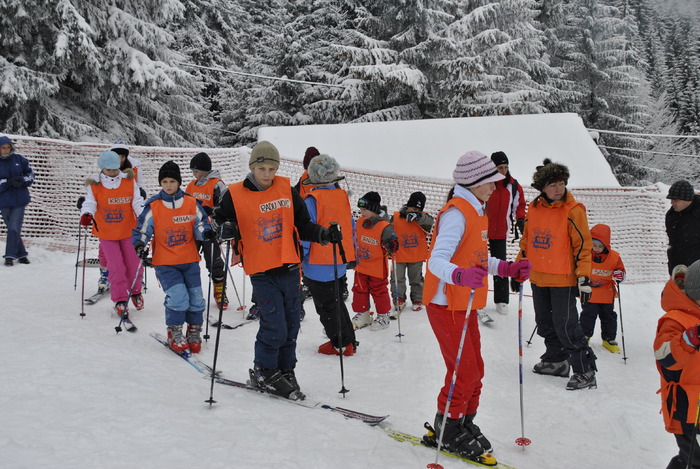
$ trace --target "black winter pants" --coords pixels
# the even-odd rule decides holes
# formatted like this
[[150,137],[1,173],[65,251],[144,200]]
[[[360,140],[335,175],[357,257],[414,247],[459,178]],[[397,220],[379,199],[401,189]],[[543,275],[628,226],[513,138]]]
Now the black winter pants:
[[544,338],[546,350],[541,359],[547,362],[560,362],[568,359],[575,373],[583,373],[594,367],[594,357],[581,328],[576,305],[576,295],[578,291],[575,286],[568,287],[540,287],[531,283],[538,335]]
[[617,313],[613,310],[614,305],[606,303],[586,303],[582,308],[580,318],[580,322],[584,335],[589,338],[593,336],[596,320],[600,316],[601,330],[601,339],[607,341],[612,341],[616,339],[617,327]]
[[[495,275],[493,277],[494,299],[494,303],[502,303],[509,304],[509,278]],[[491,256],[502,260],[506,260],[506,239],[489,239],[489,250]]]
[[[339,348],[355,343],[355,332],[345,303],[342,299],[342,293],[347,283],[347,277],[344,275],[338,279],[338,286],[341,297],[337,299],[335,287],[335,281],[321,282],[305,277],[304,282],[308,287],[321,322],[333,346]],[[340,314],[340,329],[339,326],[339,321],[338,314]],[[340,311],[337,310],[339,305]]]
[[690,424],[683,425],[684,434],[674,434],[679,450],[679,454],[673,457],[669,463],[666,469],[685,469],[688,465],[688,460],[691,447],[694,443],[693,458],[691,469],[700,469],[700,446],[698,445],[697,438],[693,442],[692,435],[692,425]]
[[[222,282],[225,275],[225,265],[218,242],[210,240],[205,240],[203,241],[197,241],[198,248],[201,249],[202,255],[205,261],[206,268],[211,274],[212,280],[215,282]],[[213,268],[212,265],[212,248],[213,250]]]

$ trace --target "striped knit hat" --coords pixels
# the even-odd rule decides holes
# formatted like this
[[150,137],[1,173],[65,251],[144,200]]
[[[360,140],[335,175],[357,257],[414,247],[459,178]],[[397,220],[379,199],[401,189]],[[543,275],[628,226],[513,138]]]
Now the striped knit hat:
[[495,182],[504,179],[504,175],[500,174],[491,158],[476,150],[471,150],[460,157],[453,173],[453,177],[455,182],[467,188],[476,187],[491,182]]

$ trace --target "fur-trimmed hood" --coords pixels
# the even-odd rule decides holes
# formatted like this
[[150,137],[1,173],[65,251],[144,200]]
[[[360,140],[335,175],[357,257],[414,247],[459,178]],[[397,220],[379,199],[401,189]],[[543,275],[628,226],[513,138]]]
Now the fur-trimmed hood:
[[[135,178],[135,174],[132,168],[127,168],[120,172],[117,178],[123,178],[127,180],[131,180]],[[102,173],[100,172],[97,177],[97,179],[89,177],[84,180],[84,183],[86,186],[91,185],[95,185],[100,183],[100,176]]]

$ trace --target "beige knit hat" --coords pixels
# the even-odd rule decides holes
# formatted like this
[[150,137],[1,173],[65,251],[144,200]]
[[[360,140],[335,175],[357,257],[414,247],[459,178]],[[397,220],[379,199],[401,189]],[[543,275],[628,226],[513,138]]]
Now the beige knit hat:
[[249,162],[249,168],[252,169],[257,165],[266,164],[276,164],[278,167],[280,163],[280,157],[278,149],[271,143],[267,141],[261,141],[254,146],[251,152]]

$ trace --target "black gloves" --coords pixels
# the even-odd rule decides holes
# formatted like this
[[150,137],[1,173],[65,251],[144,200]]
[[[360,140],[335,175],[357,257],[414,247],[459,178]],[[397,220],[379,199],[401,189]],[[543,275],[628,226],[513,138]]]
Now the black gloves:
[[16,188],[20,188],[25,186],[25,181],[23,176],[19,175],[18,176],[14,176],[9,179],[9,181],[10,185]]
[[202,206],[203,210],[207,213],[207,215],[211,217],[213,215],[214,211],[213,207],[205,205]]
[[518,219],[517,218],[516,224],[517,228],[521,234],[524,232],[524,226],[525,220],[522,218]]
[[319,234],[319,240],[320,244],[325,245],[330,243],[337,244],[341,243],[342,239],[342,235],[340,227],[337,223],[331,223],[329,228],[322,228]]
[[218,227],[218,231],[217,236],[221,241],[230,241],[236,239],[236,230],[231,222],[227,221],[222,224]]
[[406,221],[410,223],[411,222],[417,219],[419,215],[419,213],[415,212],[408,212],[406,216]]
[[147,259],[149,254],[149,250],[147,249],[143,243],[139,243],[135,245],[135,250],[137,255],[140,259],[145,260]]
[[81,210],[82,208],[82,206],[85,200],[85,198],[84,196],[80,196],[77,200],[77,204],[76,204],[78,209]]
[[397,252],[399,248],[399,242],[397,237],[393,237],[389,239],[384,243],[384,248],[390,253],[388,254],[393,254]]
[[578,285],[580,300],[582,306],[586,304],[590,299],[592,293],[592,289],[589,277],[584,276],[578,278]]
[[205,240],[212,241],[216,240],[216,233],[212,230],[206,230],[208,231],[204,231],[203,236]]
[[515,278],[511,278],[510,280],[511,290],[512,292],[519,293],[520,289],[521,282],[517,281],[517,279]]

